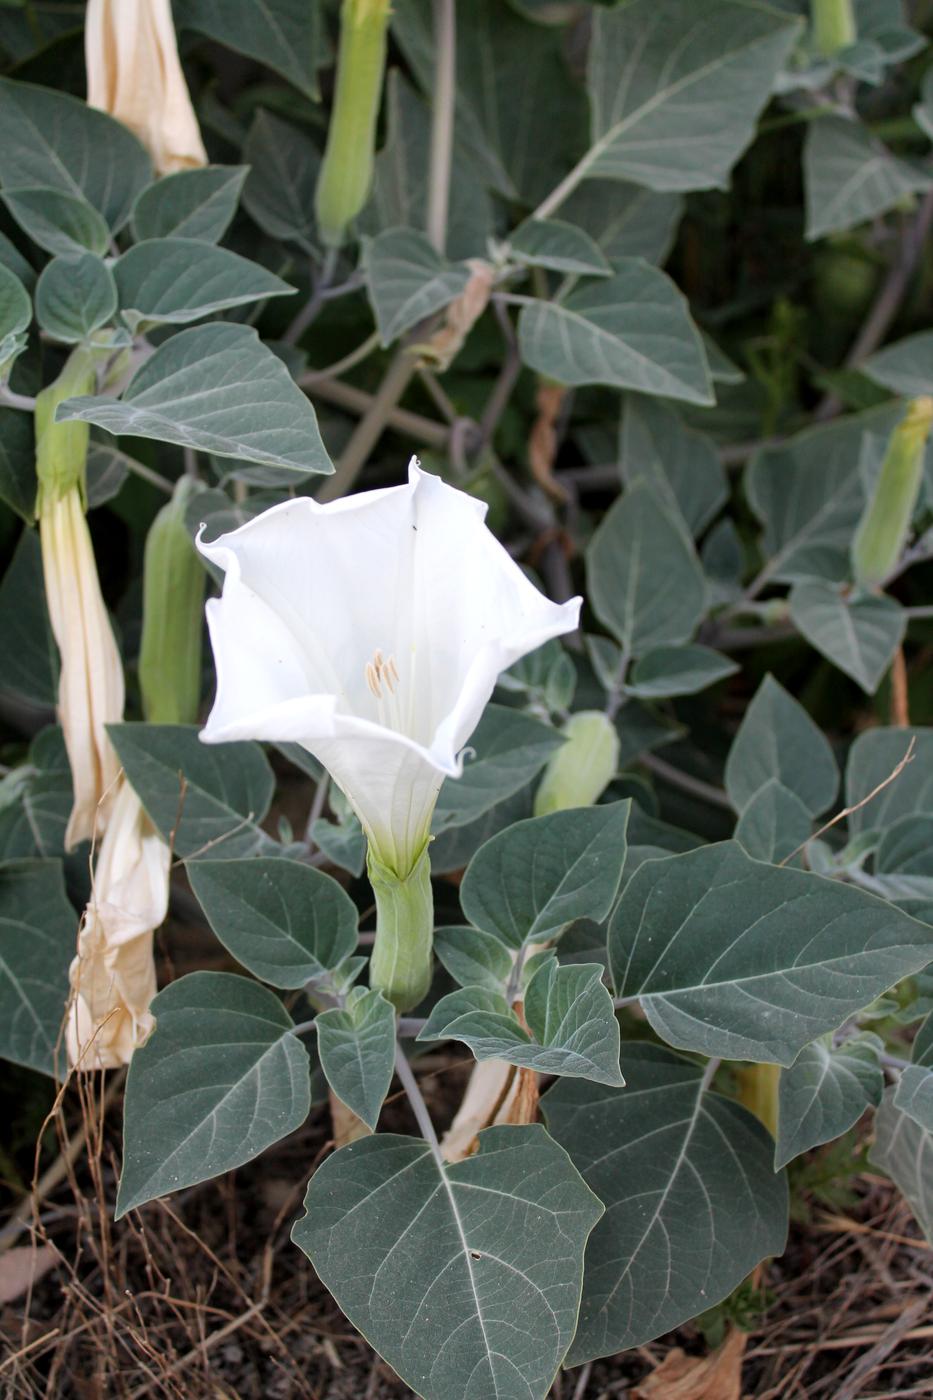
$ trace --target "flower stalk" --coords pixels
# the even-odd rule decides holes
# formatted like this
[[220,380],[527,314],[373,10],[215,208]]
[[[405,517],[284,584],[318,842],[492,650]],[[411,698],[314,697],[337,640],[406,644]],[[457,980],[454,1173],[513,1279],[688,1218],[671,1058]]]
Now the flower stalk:
[[388,22],[390,11],[389,0],[343,0],[335,93],[326,146],[316,188],[315,204],[319,232],[327,247],[336,248],[342,244],[347,227],[360,212],[366,200],[373,177],[375,134],[385,66]]

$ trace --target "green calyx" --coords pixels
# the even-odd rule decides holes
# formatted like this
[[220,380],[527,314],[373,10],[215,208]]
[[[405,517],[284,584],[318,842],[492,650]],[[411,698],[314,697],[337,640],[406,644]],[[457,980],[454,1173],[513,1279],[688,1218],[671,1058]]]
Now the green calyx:
[[385,66],[387,32],[390,9],[388,0],[344,0],[341,13],[341,26],[335,94],[324,158],[320,169],[315,196],[316,215],[321,238],[329,248],[338,248],[342,242],[347,227],[363,208],[372,182],[376,125]]
[[55,422],[57,407],[67,399],[91,392],[95,385],[94,353],[79,346],[69,357],[58,379],[41,391],[37,397],[35,408],[36,470],[38,484],[36,514],[40,519],[46,510],[74,489],[78,489],[83,503],[86,498],[85,474],[90,431],[88,423],[77,421]]
[[376,903],[377,917],[376,936],[370,963],[370,986],[380,990],[400,1013],[417,1006],[427,993],[431,983],[434,916],[429,851],[426,846],[410,871],[403,879],[378,861],[370,847],[367,857],[367,868]]
[[143,588],[143,620],[139,662],[139,678],[145,718],[150,723],[189,724],[196,723],[201,689],[203,621],[205,574],[184,520],[187,506],[198,485],[191,477],[182,477],[177,483],[171,501],[159,511],[150,528],[145,545]]
[[856,532],[852,549],[852,559],[855,581],[861,588],[872,589],[880,587],[896,568],[905,547],[922,482],[924,451],[933,423],[933,398],[924,396],[911,401],[905,416],[892,433],[881,470]]

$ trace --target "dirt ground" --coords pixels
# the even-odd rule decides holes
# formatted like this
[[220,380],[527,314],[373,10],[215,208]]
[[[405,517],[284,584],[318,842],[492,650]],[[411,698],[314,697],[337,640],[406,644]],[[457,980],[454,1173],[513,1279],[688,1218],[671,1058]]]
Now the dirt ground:
[[[340,1313],[288,1236],[310,1171],[329,1148],[329,1110],[320,1105],[303,1128],[249,1167],[144,1208],[115,1225],[109,1217],[118,1166],[120,1078],[111,1074],[109,1084],[70,1090],[56,1122],[68,1122],[72,1141],[86,1114],[90,1143],[60,1182],[44,1192],[35,1220],[22,1200],[0,1242],[13,1245],[0,1262],[0,1389],[11,1400],[111,1400],[393,1400],[410,1394]],[[639,1349],[561,1374],[552,1391],[555,1400],[824,1400],[890,1400],[903,1396],[933,1396],[933,1254],[889,1183],[864,1172],[828,1193],[819,1183],[818,1157],[810,1160],[798,1193],[808,1221],[794,1223],[787,1255],[764,1266],[742,1320],[748,1335],[734,1338],[725,1364],[710,1375],[697,1367],[707,1344],[694,1325]],[[440,1122],[455,1102],[468,1066],[457,1056],[433,1057],[424,1087]],[[406,1106],[397,1098],[386,1107],[385,1126],[411,1132]],[[678,1346],[687,1354],[680,1367],[669,1359]],[[650,1378],[667,1357],[668,1370]]]

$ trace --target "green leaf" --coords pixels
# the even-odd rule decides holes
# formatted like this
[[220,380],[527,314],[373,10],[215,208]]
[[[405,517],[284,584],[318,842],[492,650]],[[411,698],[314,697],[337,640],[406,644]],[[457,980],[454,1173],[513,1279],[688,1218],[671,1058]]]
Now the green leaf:
[[50,1075],[64,1068],[56,1054],[68,995],[68,970],[75,952],[78,917],[66,897],[62,867],[58,860],[23,860],[0,864],[0,1056]]
[[585,231],[571,223],[555,220],[544,220],[531,218],[524,223],[508,237],[510,256],[520,263],[544,268],[566,274],[605,276],[611,273],[611,267],[598,245]]
[[683,199],[677,194],[655,192],[638,185],[615,180],[597,180],[587,179],[561,205],[561,219],[580,227],[594,239],[611,264],[629,258],[642,258],[655,265],[662,265],[669,255],[683,211]]
[[125,253],[114,263],[114,274],[119,292],[121,310],[134,333],[140,324],[183,324],[229,308],[270,297],[295,294],[295,289],[259,265],[230,251],[196,239],[174,237],[140,242]]
[[157,1197],[209,1179],[245,1163],[303,1124],[310,1108],[310,1062],[306,1048],[292,1032],[293,1022],[276,996],[258,983],[225,973],[194,972],[168,985],[151,1003],[157,1027],[145,1045],[135,1050],[127,1077],[124,1123],[124,1157],[115,1218]]
[[869,694],[875,693],[904,637],[906,629],[906,614],[900,604],[890,597],[865,593],[846,595],[829,583],[815,580],[795,584],[789,598],[791,620],[806,639],[831,662],[853,679]]
[[875,382],[897,394],[909,397],[933,394],[933,331],[923,331],[907,337],[879,351],[859,365],[859,371]]
[[452,265],[439,255],[424,235],[412,229],[392,229],[380,234],[370,244],[366,253],[367,287],[383,345],[387,346],[420,321],[447,305],[464,291],[470,276],[468,269]]
[[54,255],[72,256],[90,252],[102,257],[109,249],[110,237],[108,226],[100,214],[83,199],[54,189],[38,188],[4,189],[2,199],[13,218],[38,246]]
[[374,1131],[393,1075],[396,1044],[394,1007],[377,991],[356,987],[349,992],[344,1009],[328,1009],[316,1017],[319,1053],[322,1067],[330,1087],[346,1106]]
[[644,699],[695,694],[736,673],[740,668],[731,659],[707,647],[698,645],[658,646],[643,654],[634,666],[630,681],[625,688],[628,693]]
[[552,727],[516,710],[493,704],[488,706],[471,738],[462,776],[458,779],[448,779],[441,788],[432,826],[435,835],[449,828],[473,823],[496,806],[520,791],[541,771],[550,756],[564,741],[563,736]]
[[620,1035],[611,997],[601,980],[603,967],[592,963],[561,967],[552,956],[538,966],[524,993],[524,1013],[531,1035],[521,1026],[503,994],[480,985],[466,987],[445,996],[435,1005],[417,1041],[455,1039],[467,1044],[478,1060],[498,1059],[542,1073],[582,1078],[619,1087],[625,1084],[619,1068]]
[[570,922],[584,917],[600,922],[611,909],[619,887],[626,848],[626,829],[631,803],[627,800],[596,807],[572,809],[518,822],[489,840],[471,860],[460,889],[461,905],[467,918],[478,927],[495,934],[512,948],[557,937]]
[[[359,222],[363,231],[375,233],[395,227],[425,229],[427,216],[431,115],[428,107],[409,85],[399,68],[392,68],[387,75],[385,106],[387,137],[376,158],[372,197]],[[446,253],[453,259],[486,256],[487,240],[493,232],[494,220],[491,202],[477,169],[477,163],[455,133],[454,158],[457,177],[450,186],[447,226]]]
[[10,342],[27,329],[32,318],[32,308],[29,296],[18,277],[1,263],[0,265],[0,372],[2,372],[4,363],[13,352]]
[[6,190],[42,187],[56,190],[92,205],[115,232],[126,222],[138,193],[153,180],[151,162],[142,144],[120,123],[72,96],[30,83],[19,82],[0,78],[0,127],[5,135],[0,149],[0,182]]
[[930,1162],[933,1151],[933,1134],[895,1106],[895,1089],[889,1088],[885,1093],[874,1120],[874,1144],[870,1153],[870,1161],[892,1179],[906,1198],[927,1240],[933,1245],[933,1174],[930,1170]]
[[931,177],[920,168],[896,157],[857,120],[835,117],[827,117],[810,122],[804,149],[804,176],[807,214],[806,237],[812,241],[866,222],[890,210],[907,196],[930,187]]
[[[499,0],[474,0],[457,7],[456,64],[456,127],[458,139],[488,184],[510,199],[531,205],[543,198],[564,175],[578,153],[585,131],[585,96],[568,69],[562,33],[529,23]],[[392,21],[393,33],[425,94],[433,92],[436,47],[431,0],[395,0]],[[542,139],[542,113],[548,116],[548,138]]]
[[260,0],[245,7],[232,8],[223,0],[174,0],[175,23],[178,27],[191,29],[273,70],[310,98],[318,97],[316,71],[328,58],[327,36],[317,6],[307,4],[305,0]]
[[804,1045],[837,1026],[903,977],[920,970],[933,956],[933,929],[860,889],[795,869],[774,867],[751,859],[735,842],[723,842],[680,855],[645,862],[627,884],[609,926],[609,963],[618,996],[638,997],[655,1032],[676,1048],[724,1057],[791,1064]]
[[7,776],[3,781],[15,785],[9,794],[10,802],[0,801],[0,860],[61,856],[64,852],[65,833],[73,802],[71,774],[61,729],[50,726],[39,733],[30,746],[27,763]]
[[[892,826],[899,818],[920,813],[933,812],[933,729],[892,727],[878,727],[865,731],[856,737],[849,752],[846,773],[846,807],[857,808],[848,818],[849,834],[854,836],[865,830]],[[893,774],[907,754],[911,739],[915,741],[911,760],[903,770],[866,804],[865,799]]]
[[253,743],[201,744],[197,726],[122,723],[108,726],[108,732],[128,777],[154,825],[173,846],[175,857],[189,860],[209,845],[211,856],[231,859],[266,854],[277,846],[257,825],[267,813],[274,789],[274,776],[260,745]]
[[114,498],[119,492],[130,470],[136,470],[141,464],[114,445],[112,440],[106,441],[100,439],[97,430],[92,430],[88,451],[86,471],[87,508],[93,509]]
[[867,1108],[879,1104],[884,1088],[884,1077],[878,1058],[884,1044],[872,1033],[862,1033],[833,1048],[830,1037],[819,1039],[803,1049],[792,1066],[782,1071],[780,1080],[778,1129],[774,1161],[775,1171],[809,1149],[834,1140],[855,1124]]
[[835,800],[839,785],[839,775],[835,759],[827,739],[800,704],[769,674],[761,684],[745,713],[729,752],[725,770],[725,786],[735,809],[740,813],[764,784],[773,777],[798,797],[813,816],[822,814]]
[[873,889],[893,900],[926,899],[933,898],[933,812],[902,817],[884,830],[875,852]]
[[770,1135],[752,1115],[732,1101],[708,1092],[701,1068],[660,1047],[635,1043],[626,1045],[627,1087],[621,1092],[570,1079],[559,1079],[541,1101],[548,1126],[607,1209],[587,1247],[584,1291],[578,1329],[567,1361],[574,1365],[648,1342],[695,1316],[728,1295],[764,1257],[783,1253],[787,1227],[787,1190],[785,1178],[772,1172]]
[[[0,499],[14,511],[29,525],[34,522],[37,485],[35,469],[35,454],[33,424],[33,414],[15,409],[0,406]],[[0,269],[0,332],[2,328],[4,290],[2,269]],[[0,342],[5,338],[0,334]]]
[[40,544],[37,531],[24,529],[0,587],[0,654],[4,658],[0,689],[20,696],[32,704],[52,707],[57,703],[59,668],[58,651],[52,635],[46,606]]
[[101,258],[91,252],[75,256],[59,256],[52,259],[40,273],[35,294],[36,315],[42,329],[58,340],[70,344],[76,344],[84,340],[113,317],[117,308],[117,292],[112,273]]
[[508,947],[493,934],[467,926],[437,928],[434,937],[434,950],[446,971],[463,987],[483,987],[500,993],[507,981],[513,965],[512,955]]
[[790,582],[817,577],[842,582],[850,577],[850,550],[853,536],[861,516],[865,498],[865,483],[857,466],[866,431],[886,437],[902,413],[900,406],[894,405],[806,430],[777,447],[764,449],[754,456],[745,475],[745,489],[750,504],[764,527],[763,548],[772,580]]
[[567,385],[602,384],[708,405],[714,402],[703,343],[681,293],[666,275],[637,257],[616,263],[613,277],[579,287],[562,301],[533,301],[523,306],[518,325],[522,361],[539,372]]
[[610,508],[593,536],[586,554],[588,594],[595,613],[630,653],[638,655],[657,646],[685,642],[693,635],[706,609],[706,583],[691,541],[675,516],[670,514],[647,485],[640,483],[626,491]]
[[906,1115],[927,1132],[933,1134],[933,1070],[921,1065],[910,1065],[901,1071],[894,1095],[893,1106]]
[[233,219],[248,172],[248,166],[224,166],[216,165],[197,169],[183,170],[168,175],[143,190],[137,199],[132,212],[131,225],[134,241],[170,238],[198,239],[211,244],[219,242]]
[[709,0],[698,10],[694,0],[632,0],[614,10],[595,13],[587,74],[592,113],[591,148],[584,160],[585,174],[631,180],[656,190],[677,191],[727,187],[729,171],[753,137],[756,119],[769,98],[775,79],[800,32],[800,22],[767,6],[742,0]]
[[479,1151],[459,1163],[445,1166],[422,1140],[390,1134],[364,1138],[331,1155],[312,1177],[305,1200],[305,1215],[293,1226],[292,1239],[305,1253],[347,1317],[412,1390],[427,1400],[448,1400],[455,1395],[543,1400],[573,1336],[580,1299],[584,1243],[603,1210],[565,1154],[539,1125],[491,1128],[479,1134]]
[[243,151],[244,160],[250,167],[243,193],[243,204],[258,226],[271,237],[286,242],[293,242],[314,257],[317,252],[315,212],[315,191],[321,156],[304,132],[260,108],[253,119]]
[[619,443],[622,482],[630,486],[643,479],[648,483],[671,512],[682,520],[690,535],[700,534],[729,498],[728,482],[714,443],[706,435],[687,428],[672,408],[656,400],[630,393],[626,396]]
[[362,873],[365,865],[367,841],[357,818],[351,814],[348,820],[339,824],[320,818],[314,822],[311,834],[313,839],[330,861],[358,878]]
[[281,361],[262,344],[252,327],[220,323],[183,330],[161,345],[136,374],[121,399],[82,397],[68,400],[58,408],[57,421],[76,419],[91,422],[116,435],[148,437],[259,465],[263,472],[239,472],[240,477],[269,485],[303,480],[315,473],[329,473],[333,468],[322,443],[314,410]]
[[192,888],[218,938],[242,965],[263,980],[281,988],[298,988],[325,975],[356,948],[358,917],[354,903],[335,880],[312,867],[289,860],[253,857],[246,859],[194,860],[187,869]]
[[786,860],[809,840],[813,831],[812,815],[799,796],[781,783],[775,776],[766,780],[745,805],[735,829],[735,838],[752,858],[776,864]]

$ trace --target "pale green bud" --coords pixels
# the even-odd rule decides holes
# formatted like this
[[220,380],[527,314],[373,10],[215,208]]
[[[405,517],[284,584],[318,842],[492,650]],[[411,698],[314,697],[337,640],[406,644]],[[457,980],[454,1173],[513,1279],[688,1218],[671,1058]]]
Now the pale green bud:
[[343,0],[336,84],[325,153],[318,177],[315,200],[318,229],[326,246],[340,247],[348,224],[360,213],[368,195],[373,175],[375,135],[386,57],[386,38],[390,11],[389,0]]
[[185,524],[186,506],[198,484],[190,477],[183,477],[177,482],[171,502],[161,509],[150,527],[145,546],[143,593],[143,622],[138,671],[145,719],[153,723],[190,724],[196,722],[201,688],[201,666],[205,573]]
[[818,52],[826,56],[830,56],[843,48],[853,45],[857,38],[857,29],[853,7],[853,0],[812,0],[812,21],[814,45]]
[[417,1006],[429,990],[432,976],[433,920],[433,892],[431,887],[429,854],[427,845],[407,877],[401,878],[375,858],[370,846],[367,859],[368,874],[375,897],[377,913],[377,930],[370,963],[370,986],[379,990],[401,1013]]
[[594,805],[617,772],[620,747],[619,737],[611,720],[601,711],[581,711],[570,716],[562,731],[567,741],[551,756],[537,791],[534,804],[534,815],[539,816],[571,808]]
[[876,588],[882,585],[896,567],[904,550],[923,477],[924,450],[933,422],[933,397],[919,397],[910,403],[905,417],[892,433],[881,470],[854,537],[852,555],[855,580],[862,588]]

